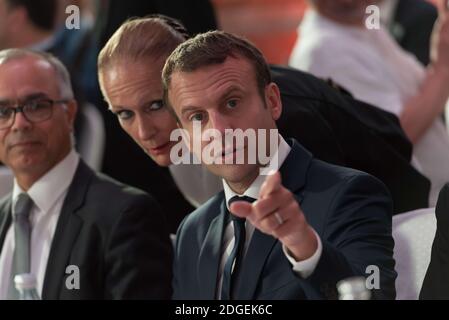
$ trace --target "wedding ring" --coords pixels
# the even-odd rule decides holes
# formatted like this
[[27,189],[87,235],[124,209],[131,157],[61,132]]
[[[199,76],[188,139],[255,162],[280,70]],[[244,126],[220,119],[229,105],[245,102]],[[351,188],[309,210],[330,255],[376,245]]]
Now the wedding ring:
[[281,216],[278,212],[275,212],[274,215],[279,225],[282,225],[284,222],[283,218]]

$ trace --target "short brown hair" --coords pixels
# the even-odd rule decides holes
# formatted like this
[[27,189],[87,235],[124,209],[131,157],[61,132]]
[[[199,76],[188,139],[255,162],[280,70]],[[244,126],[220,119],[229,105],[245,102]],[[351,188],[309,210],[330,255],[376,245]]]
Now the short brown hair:
[[166,104],[169,105],[168,100],[168,89],[170,85],[171,77],[174,72],[192,72],[202,67],[222,63],[229,57],[241,57],[245,58],[251,63],[254,68],[258,89],[261,96],[263,99],[265,87],[272,81],[270,71],[266,61],[261,53],[255,46],[245,39],[232,34],[221,31],[210,31],[202,34],[199,34],[193,38],[186,41],[176,48],[167,59],[162,75],[162,79],[164,88],[164,95]]
[[98,73],[100,73],[106,68],[116,62],[120,62],[125,59],[129,61],[139,61],[151,59],[165,59],[178,45],[184,41],[188,35],[181,23],[172,18],[161,15],[152,15],[142,18],[132,18],[121,25],[107,42],[100,52],[98,58]]

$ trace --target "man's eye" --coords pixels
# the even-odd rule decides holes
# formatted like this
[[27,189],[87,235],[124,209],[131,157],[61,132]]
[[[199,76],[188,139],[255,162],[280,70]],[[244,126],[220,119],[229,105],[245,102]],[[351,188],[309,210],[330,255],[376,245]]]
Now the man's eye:
[[232,109],[236,107],[237,107],[238,103],[239,102],[235,99],[231,99],[233,100],[228,100],[226,104],[227,107]]
[[0,108],[0,118],[9,118],[12,112],[12,109],[10,108]]
[[128,110],[122,110],[115,112],[116,116],[120,119],[118,120],[128,120],[133,116],[133,112],[132,112]]
[[26,104],[26,110],[33,113],[38,112],[45,110],[50,109],[52,105],[50,101],[46,101],[44,100],[42,101],[32,101]]
[[203,121],[204,117],[202,113],[196,113],[192,115],[191,115],[189,119],[191,121]]

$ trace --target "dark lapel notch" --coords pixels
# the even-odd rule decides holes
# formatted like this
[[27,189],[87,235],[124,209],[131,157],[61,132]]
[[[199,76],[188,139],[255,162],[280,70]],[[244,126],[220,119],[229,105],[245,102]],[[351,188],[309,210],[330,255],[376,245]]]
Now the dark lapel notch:
[[93,175],[93,173],[81,159],[71,185],[70,186],[62,208],[53,239],[46,270],[44,284],[42,292],[43,299],[58,299],[61,286],[65,285],[64,280],[65,271],[70,258],[73,245],[78,235],[82,224],[82,219],[76,213],[79,208],[83,205],[87,190]]
[[[255,294],[259,280],[266,262],[277,241],[276,239],[259,231],[256,229],[251,240],[243,265],[235,290],[235,299],[240,300],[252,300],[256,298]],[[303,198],[303,193],[300,191],[306,183],[306,176],[310,163],[312,159],[312,155],[297,142],[293,139],[289,139],[288,142],[292,149],[282,166],[280,170],[283,185],[295,194],[299,203],[301,203]]]

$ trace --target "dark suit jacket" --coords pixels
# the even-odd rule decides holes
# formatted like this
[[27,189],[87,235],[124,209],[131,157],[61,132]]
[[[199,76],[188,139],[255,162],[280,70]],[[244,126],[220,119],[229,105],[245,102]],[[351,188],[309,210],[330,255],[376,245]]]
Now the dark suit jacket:
[[[150,196],[139,190],[120,184],[105,176],[93,173],[81,160],[64,202],[53,239],[46,271],[42,294],[42,299],[165,299],[171,297],[171,276],[172,250],[163,214],[158,205]],[[2,247],[6,232],[11,223],[11,194],[0,201],[0,251]],[[80,290],[68,290],[65,285],[67,276],[65,272],[68,265],[77,265],[80,271]]]
[[449,184],[446,184],[440,192],[436,208],[437,228],[436,233],[432,247],[431,261],[426,274],[420,294],[420,299],[449,299]]
[[429,55],[431,34],[436,20],[438,16],[437,8],[427,0],[399,0],[393,19],[393,22],[390,28],[390,31],[396,40],[401,46],[405,50],[410,52],[415,55],[422,64],[427,65],[430,60]]
[[335,164],[345,166],[369,173],[382,181],[388,188],[392,196],[394,205],[393,212],[398,213],[428,206],[428,198],[430,186],[429,180],[417,171],[410,163],[412,152],[412,145],[401,128],[397,117],[390,113],[357,100],[345,93],[329,86],[326,82],[304,72],[290,68],[271,66],[273,81],[277,83],[280,89],[283,106],[281,118],[276,122],[280,132],[284,137],[291,137],[296,139],[318,159]]
[[[323,246],[322,256],[313,274],[305,280],[296,276],[282,250],[281,242],[256,230],[249,245],[236,286],[235,299],[322,299],[337,298],[336,283],[344,278],[356,275],[365,275],[367,265],[377,265],[380,269],[380,290],[374,290],[377,298],[395,298],[395,277],[393,254],[393,240],[391,234],[391,202],[388,192],[382,183],[367,174],[350,169],[331,165],[315,159],[295,141],[291,140],[292,149],[280,170],[284,186],[293,192],[305,215],[308,222],[320,236]],[[178,230],[175,257],[173,286],[175,299],[214,299],[216,291],[219,264],[223,249],[221,245],[227,212],[223,191],[195,211],[185,219]]]

